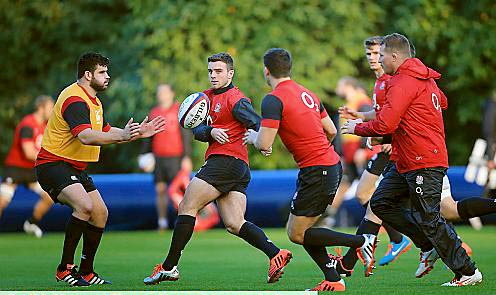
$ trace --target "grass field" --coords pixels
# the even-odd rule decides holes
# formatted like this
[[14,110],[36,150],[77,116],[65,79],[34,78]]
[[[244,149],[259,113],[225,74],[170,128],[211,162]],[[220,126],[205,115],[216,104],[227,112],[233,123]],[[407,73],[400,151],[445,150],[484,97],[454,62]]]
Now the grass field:
[[[154,265],[163,260],[170,241],[171,232],[158,233],[153,231],[133,232],[109,232],[105,234],[96,261],[96,271],[114,284],[104,286],[91,286],[87,291],[120,290],[301,290],[315,285],[322,280],[322,275],[301,247],[289,242],[283,229],[267,229],[267,234],[278,246],[290,249],[294,255],[292,262],[286,267],[284,276],[280,282],[270,285],[265,282],[268,261],[264,255],[238,238],[219,229],[201,233],[195,233],[192,240],[184,252],[180,265],[181,279],[176,282],[164,282],[157,286],[145,286],[142,282],[143,278],[150,274]],[[357,265],[353,277],[346,279],[348,294],[496,294],[496,257],[495,253],[496,239],[496,227],[486,226],[482,231],[477,232],[467,227],[458,227],[458,232],[472,248],[474,252],[473,256],[484,275],[483,285],[456,289],[439,286],[452,278],[452,273],[439,261],[434,270],[424,279],[416,279],[413,275],[418,264],[418,251],[414,248],[390,266],[378,267],[372,277],[364,278],[361,265]],[[75,290],[61,283],[56,283],[54,277],[55,268],[59,260],[63,238],[62,233],[50,233],[40,240],[20,233],[16,234],[0,234],[0,290]],[[380,259],[386,248],[386,242],[381,242],[375,258]],[[380,239],[387,242],[387,237],[381,234]]]

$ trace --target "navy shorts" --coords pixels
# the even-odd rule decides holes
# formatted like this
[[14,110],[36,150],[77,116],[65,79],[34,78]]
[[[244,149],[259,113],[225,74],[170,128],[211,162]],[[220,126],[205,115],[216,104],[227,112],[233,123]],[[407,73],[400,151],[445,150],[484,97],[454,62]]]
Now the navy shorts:
[[246,195],[246,190],[251,179],[250,169],[247,163],[240,159],[231,156],[221,155],[211,155],[195,176],[196,177],[205,181],[214,187],[219,191],[223,193],[227,193],[231,191],[236,191]]
[[300,169],[298,175],[296,192],[291,203],[291,214],[298,216],[304,216],[312,217],[322,215],[330,203],[331,205],[339,186],[342,176],[342,167],[340,163],[330,166],[311,166]]

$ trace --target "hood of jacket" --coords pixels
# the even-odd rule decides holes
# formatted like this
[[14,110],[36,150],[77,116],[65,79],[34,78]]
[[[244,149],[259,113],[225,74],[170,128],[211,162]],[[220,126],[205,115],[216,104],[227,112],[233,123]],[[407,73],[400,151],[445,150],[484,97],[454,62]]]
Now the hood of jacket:
[[441,79],[441,74],[434,70],[424,65],[419,59],[415,58],[409,58],[397,69],[396,74],[402,74],[410,76],[419,79],[426,80],[431,78],[434,79]]

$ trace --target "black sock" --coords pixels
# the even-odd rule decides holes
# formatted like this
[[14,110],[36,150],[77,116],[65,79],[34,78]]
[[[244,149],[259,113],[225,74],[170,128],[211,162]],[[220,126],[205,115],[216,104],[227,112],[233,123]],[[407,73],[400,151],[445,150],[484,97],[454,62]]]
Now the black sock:
[[33,216],[29,218],[28,221],[28,222],[32,224],[36,224],[37,225],[39,221],[39,220],[35,218]]
[[323,272],[325,277],[325,280],[335,282],[341,279],[339,275],[336,270],[336,265],[332,265],[331,262],[332,262],[328,256],[325,246],[317,246],[303,245],[306,251]]
[[102,235],[104,231],[104,228],[100,228],[90,224],[89,223],[86,229],[83,234],[83,246],[81,259],[80,270],[81,273],[86,274],[90,273],[94,271],[93,266],[95,256],[101,240]]
[[392,242],[397,244],[401,242],[403,238],[403,235],[399,232],[387,224],[383,223],[382,226],[384,227],[388,234],[391,243]]
[[304,238],[304,245],[317,246],[344,246],[352,248],[358,248],[362,246],[364,242],[364,237],[360,236],[347,234],[334,231],[329,229],[321,228],[310,228],[305,231]]
[[[356,233],[357,235],[366,234],[370,234],[377,235],[380,229],[381,225],[373,222],[365,218],[363,218],[357,229]],[[351,270],[353,269],[355,265],[358,260],[358,257],[355,249],[352,248],[347,251],[342,261],[344,268]]]
[[496,202],[494,199],[475,197],[471,198],[467,198],[458,202],[457,203],[457,207],[458,213],[461,219],[466,220],[473,217],[477,217],[493,213],[496,213]]
[[246,221],[241,227],[239,231],[238,236],[247,242],[254,247],[262,251],[271,259],[279,253],[280,249],[272,243],[265,234],[263,230],[254,224],[248,221]]
[[88,225],[87,221],[81,220],[71,215],[71,216],[67,224],[66,229],[62,255],[61,262],[59,266],[59,270],[65,270],[67,264],[74,264],[74,257],[76,248],[83,233],[86,229]]
[[163,263],[164,270],[171,270],[175,266],[177,266],[182,251],[186,245],[189,241],[193,233],[196,217],[191,216],[187,215],[178,215],[177,219],[173,234],[170,248],[167,257]]

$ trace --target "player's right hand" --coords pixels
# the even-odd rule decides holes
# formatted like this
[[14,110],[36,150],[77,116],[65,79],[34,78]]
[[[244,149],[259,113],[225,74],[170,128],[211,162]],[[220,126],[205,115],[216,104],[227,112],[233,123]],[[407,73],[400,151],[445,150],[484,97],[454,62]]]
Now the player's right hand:
[[340,117],[346,119],[358,119],[359,117],[358,112],[350,109],[346,106],[341,106],[343,107],[339,107],[338,112]]
[[211,130],[211,134],[212,138],[221,144],[224,144],[230,142],[229,139],[229,137],[226,132],[230,129],[214,128]]
[[129,141],[129,140],[138,136],[139,136],[140,128],[140,124],[138,123],[133,122],[133,118],[131,118],[127,123],[122,131],[122,140],[125,141]]

